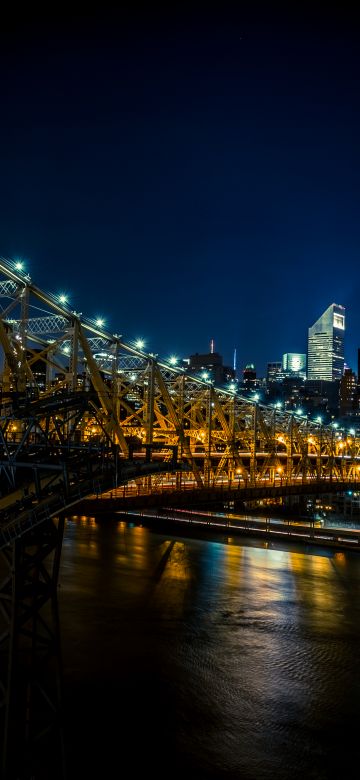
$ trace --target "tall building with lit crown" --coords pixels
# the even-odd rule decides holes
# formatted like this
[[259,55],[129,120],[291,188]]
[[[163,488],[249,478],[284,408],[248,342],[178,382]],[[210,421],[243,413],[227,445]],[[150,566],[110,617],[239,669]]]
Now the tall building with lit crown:
[[307,376],[308,380],[322,380],[329,381],[340,380],[343,374],[344,366],[344,344],[345,322],[345,307],[335,304],[331,304],[313,326],[309,328],[308,337],[308,361]]

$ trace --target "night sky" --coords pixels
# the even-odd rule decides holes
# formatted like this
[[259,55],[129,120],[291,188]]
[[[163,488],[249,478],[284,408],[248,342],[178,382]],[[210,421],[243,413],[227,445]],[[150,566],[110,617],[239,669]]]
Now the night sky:
[[123,334],[125,341],[144,336],[147,350],[165,358],[209,351],[210,338],[229,364],[236,346],[238,372],[250,361],[263,376],[268,361],[280,360],[283,352],[306,352],[308,329],[332,302],[346,306],[345,360],[357,371],[357,348],[360,344],[359,272],[359,124],[359,22],[347,9],[316,14],[313,9],[286,12],[264,11],[259,4],[239,3],[236,12],[224,3],[215,10],[166,11],[96,12],[85,17],[24,17],[3,19],[0,35],[1,149],[0,255],[26,259],[27,270],[36,285],[52,292],[68,292],[72,308],[90,317],[105,315],[110,332]]

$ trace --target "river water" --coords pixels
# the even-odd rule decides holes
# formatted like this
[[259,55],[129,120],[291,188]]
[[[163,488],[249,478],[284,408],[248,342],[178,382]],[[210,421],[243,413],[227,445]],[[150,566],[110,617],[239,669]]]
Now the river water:
[[153,772],[155,778],[281,780],[304,778],[358,778],[360,693],[359,657],[360,621],[360,554],[291,546],[280,549],[273,544],[225,537],[180,538],[116,520],[77,517],[66,521],[59,586],[59,596],[64,670],[67,770],[69,778],[137,778]]

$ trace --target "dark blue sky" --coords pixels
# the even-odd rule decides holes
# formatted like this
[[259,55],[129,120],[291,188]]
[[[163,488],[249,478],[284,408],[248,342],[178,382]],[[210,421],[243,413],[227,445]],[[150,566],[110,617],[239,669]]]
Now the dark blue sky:
[[94,14],[87,17],[7,19],[0,34],[1,98],[1,176],[0,255],[28,258],[28,270],[34,282],[48,291],[69,291],[72,308],[89,316],[105,314],[109,329],[129,339],[145,336],[147,349],[164,357],[207,351],[211,337],[228,363],[237,347],[238,369],[251,360],[263,375],[267,361],[280,360],[284,351],[306,351],[307,330],[331,302],[343,304],[347,309],[346,360],[354,369],[360,344],[359,273],[359,221],[359,23],[348,9],[318,13],[312,11],[264,12],[259,4],[239,4],[236,13],[225,5],[209,11]]

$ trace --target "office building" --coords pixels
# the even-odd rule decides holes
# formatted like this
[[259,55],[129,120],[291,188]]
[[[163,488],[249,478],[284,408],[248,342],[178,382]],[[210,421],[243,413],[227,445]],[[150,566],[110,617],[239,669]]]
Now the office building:
[[267,371],[266,378],[267,384],[274,382],[279,382],[283,380],[284,376],[282,370],[282,362],[274,362],[267,363]]
[[309,328],[308,339],[308,363],[307,374],[308,380],[318,380],[329,381],[340,380],[343,374],[344,362],[345,307],[335,304],[331,304],[313,326]]
[[295,377],[306,378],[306,354],[298,353],[284,353],[282,359],[282,370],[285,376]]
[[211,379],[215,385],[222,385],[235,380],[235,370],[231,367],[223,365],[223,356],[213,350],[214,346],[213,340],[211,340],[209,353],[202,354],[196,353],[190,356],[187,362],[187,369],[188,373],[196,374],[201,378]]
[[345,367],[343,376],[340,382],[340,417],[353,415],[356,410],[357,390],[356,375],[349,367]]

